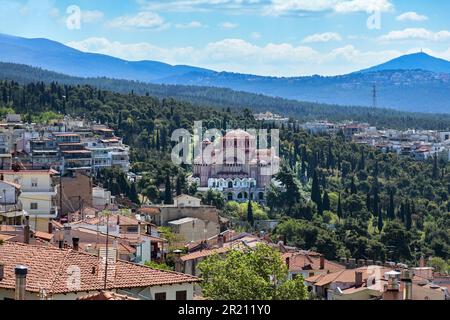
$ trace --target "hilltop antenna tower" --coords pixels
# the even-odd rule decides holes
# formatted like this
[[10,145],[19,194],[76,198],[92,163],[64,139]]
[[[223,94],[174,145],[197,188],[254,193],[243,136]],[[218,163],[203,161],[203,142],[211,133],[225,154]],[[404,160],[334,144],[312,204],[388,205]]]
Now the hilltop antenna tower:
[[378,100],[377,93],[377,89],[376,84],[373,84],[372,96],[373,100],[373,110],[376,110],[377,108]]

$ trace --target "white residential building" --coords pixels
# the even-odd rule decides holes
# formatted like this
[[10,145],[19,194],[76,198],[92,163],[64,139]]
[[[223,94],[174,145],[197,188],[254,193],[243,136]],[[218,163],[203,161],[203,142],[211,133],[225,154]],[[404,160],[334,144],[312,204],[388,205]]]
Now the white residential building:
[[21,186],[21,191],[19,199],[22,205],[22,209],[26,211],[30,218],[30,224],[31,228],[40,231],[48,231],[48,223],[53,219],[57,218],[58,212],[55,202],[56,202],[57,189],[53,183],[52,178],[57,172],[53,170],[25,170],[17,171],[8,170],[0,172],[4,180]]

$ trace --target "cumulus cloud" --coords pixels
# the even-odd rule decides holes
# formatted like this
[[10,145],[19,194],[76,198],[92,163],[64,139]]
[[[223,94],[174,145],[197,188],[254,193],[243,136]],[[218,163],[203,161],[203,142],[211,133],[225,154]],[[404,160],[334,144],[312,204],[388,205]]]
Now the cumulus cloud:
[[82,10],[81,13],[81,18],[83,23],[95,23],[100,21],[103,20],[104,16],[104,14],[102,11],[96,10]]
[[428,20],[428,17],[424,15],[421,15],[415,12],[411,11],[412,12],[406,12],[396,17],[396,20],[399,21],[403,22],[408,21],[418,21],[416,22],[424,21]]
[[309,0],[272,0],[271,4],[266,7],[266,14],[273,15],[291,14],[301,12],[315,12],[330,11],[340,13],[364,12],[371,13],[376,11],[383,12],[391,11],[394,7],[391,0],[317,0],[313,1]]
[[160,16],[156,13],[148,11],[142,11],[135,15],[126,15],[115,18],[107,23],[108,27],[115,28],[130,29],[134,28],[141,29],[163,29],[169,26],[167,22]]
[[302,42],[305,43],[311,43],[324,42],[337,41],[341,41],[342,37],[338,33],[330,32],[325,32],[327,33],[315,34],[305,37]]
[[219,71],[225,71],[256,74],[260,75],[293,76],[317,74],[322,74],[326,75],[347,73],[381,63],[405,53],[393,50],[379,51],[361,51],[351,45],[342,46],[326,52],[320,52],[310,47],[302,45],[297,46],[287,43],[268,43],[264,45],[256,45],[243,39],[231,38],[208,43],[201,47],[162,47],[145,42],[137,43],[123,43],[102,38],[89,38],[82,41],[67,43],[72,47],[87,52],[92,52],[110,55],[129,60],[155,60],[173,64],[184,64],[204,67]]
[[223,29],[228,29],[228,30],[237,28],[239,25],[235,23],[229,22],[226,22],[219,24],[219,27]]
[[450,39],[450,31],[445,30],[437,32],[430,31],[424,28],[406,28],[408,29],[392,31],[387,34],[380,37],[379,40],[384,41],[400,41],[411,40],[438,41],[445,41]]
[[191,22],[184,24],[176,24],[175,27],[179,29],[187,29],[202,28],[203,26],[203,24],[201,22],[197,21],[191,21]]
[[212,9],[234,10],[238,9],[243,10],[250,10],[257,9],[264,3],[269,3],[271,0],[137,0],[145,9],[153,11],[168,11],[183,12],[204,11],[208,11]]

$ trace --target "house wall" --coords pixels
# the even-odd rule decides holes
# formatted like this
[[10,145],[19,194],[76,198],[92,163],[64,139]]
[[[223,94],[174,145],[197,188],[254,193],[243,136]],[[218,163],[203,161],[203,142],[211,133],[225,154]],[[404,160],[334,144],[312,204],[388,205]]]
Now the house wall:
[[[217,235],[220,233],[220,227],[218,223],[197,219],[181,224],[169,224],[169,225],[175,233],[180,234],[186,242],[193,242],[207,239]],[[204,233],[206,228],[206,234]]]
[[219,224],[219,215],[218,210],[214,207],[207,206],[195,207],[172,207],[164,206],[160,208],[161,212],[159,220],[154,222],[160,225],[167,225],[168,221],[178,220],[182,218],[188,217],[197,218],[203,220],[214,222]]
[[63,177],[61,180],[62,203],[60,205],[60,209],[62,214],[72,213],[79,210],[83,207],[92,206],[92,183],[91,178],[83,174],[78,173],[71,177]]
[[0,201],[0,205],[5,204],[17,204],[16,189],[15,187],[8,184],[3,181],[0,181],[0,197],[1,197]]

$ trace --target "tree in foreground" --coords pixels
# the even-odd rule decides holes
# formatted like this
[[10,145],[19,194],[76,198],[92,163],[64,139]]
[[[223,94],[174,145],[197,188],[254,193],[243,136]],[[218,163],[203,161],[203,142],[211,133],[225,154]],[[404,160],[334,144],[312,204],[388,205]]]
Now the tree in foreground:
[[274,249],[264,244],[259,244],[255,249],[239,250],[232,250],[228,252],[226,256],[214,255],[202,261],[199,265],[203,280],[202,285],[203,295],[208,298],[215,300],[306,300],[308,295],[302,277],[298,277],[293,280],[288,280],[288,268],[282,260],[280,253]]

